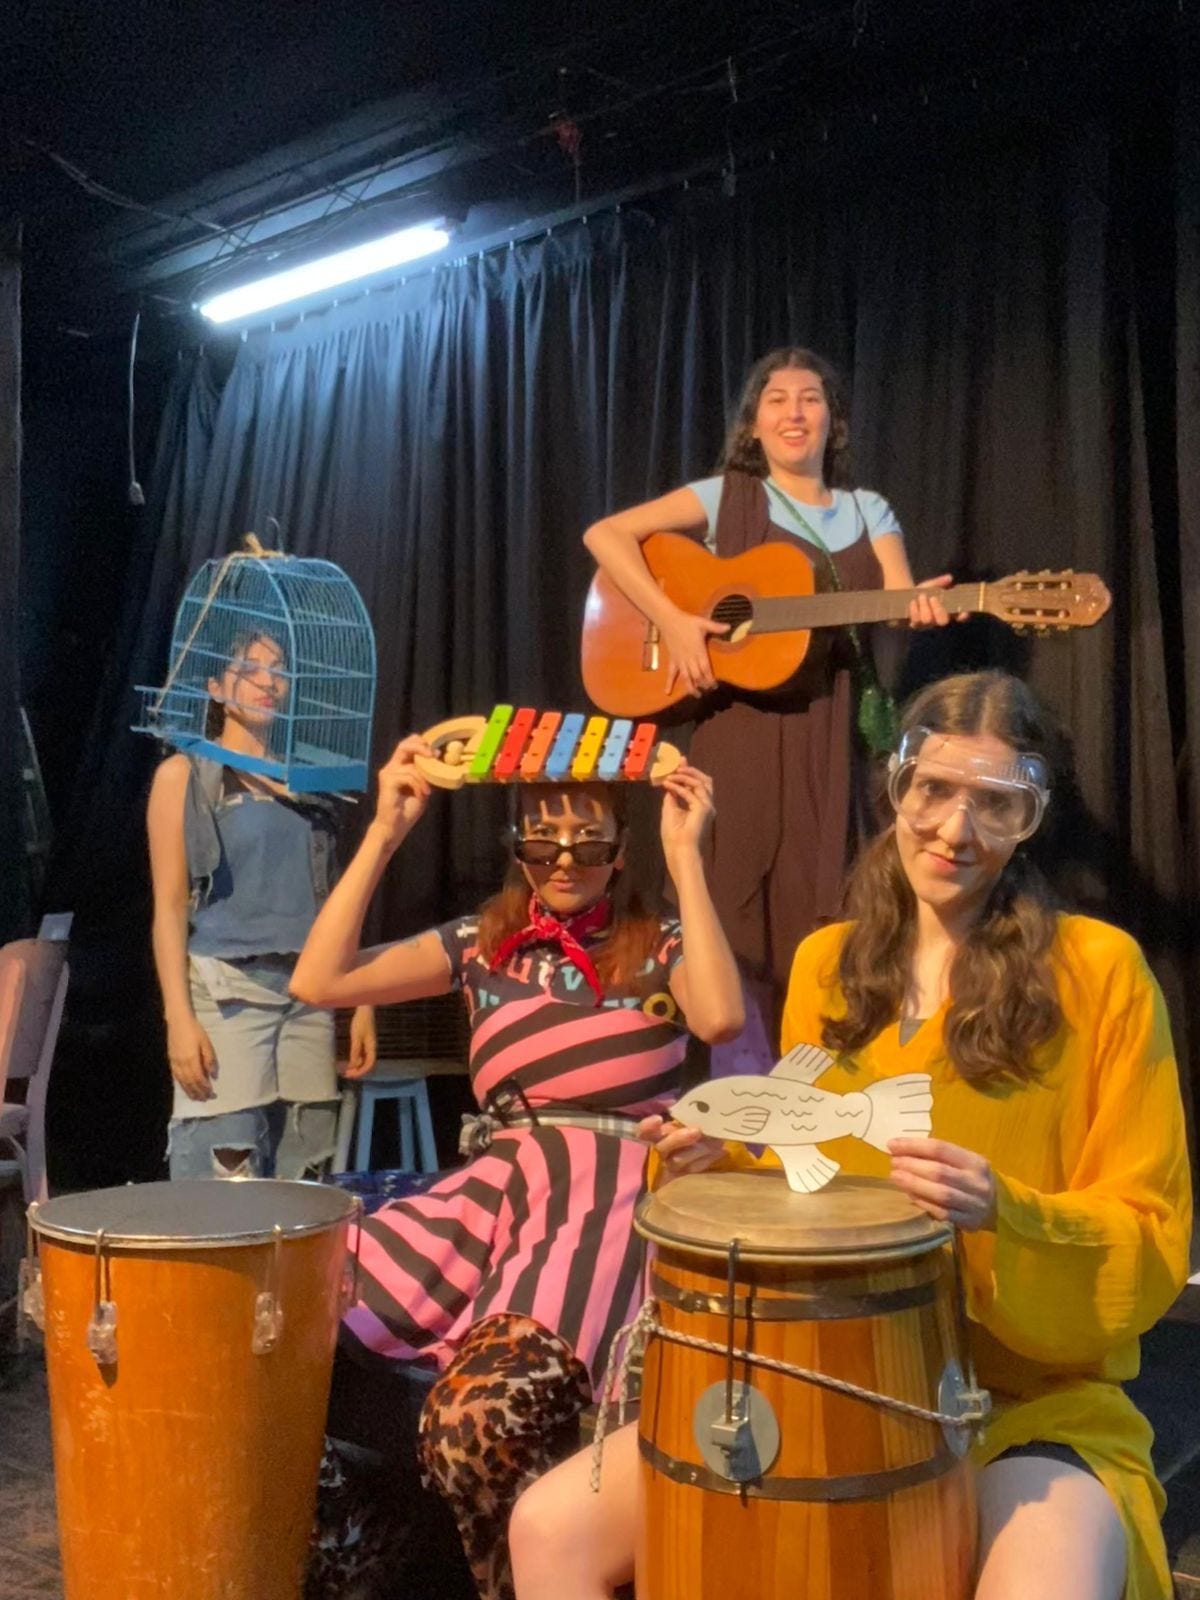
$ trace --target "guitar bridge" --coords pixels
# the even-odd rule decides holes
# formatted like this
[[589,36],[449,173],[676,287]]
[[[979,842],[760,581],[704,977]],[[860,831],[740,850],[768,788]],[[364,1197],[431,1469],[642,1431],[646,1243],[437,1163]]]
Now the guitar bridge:
[[660,661],[660,636],[658,626],[649,621],[643,643],[641,664],[643,671],[655,672],[659,669]]

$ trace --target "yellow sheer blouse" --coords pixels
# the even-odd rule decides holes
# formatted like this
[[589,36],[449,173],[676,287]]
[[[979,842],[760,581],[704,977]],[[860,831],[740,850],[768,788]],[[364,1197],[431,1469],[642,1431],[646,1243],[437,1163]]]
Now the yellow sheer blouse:
[[[818,1083],[840,1093],[898,1073],[929,1072],[933,1081],[933,1135],[986,1155],[997,1176],[998,1212],[995,1230],[964,1235],[968,1304],[975,1327],[978,1378],[991,1390],[996,1411],[976,1452],[981,1466],[1012,1446],[1042,1439],[1072,1445],[1093,1468],[1114,1498],[1128,1533],[1130,1558],[1125,1600],[1158,1600],[1172,1592],[1159,1525],[1164,1498],[1150,1465],[1151,1429],[1118,1385],[1138,1372],[1139,1337],[1169,1306],[1186,1280],[1192,1194],[1177,1071],[1163,998],[1135,941],[1094,918],[1063,916],[1053,954],[1064,1021],[1056,1037],[1036,1053],[1034,1081],[976,1086],[960,1077],[943,1053],[943,1010],[926,1020],[904,1046],[895,1022],[852,1057],[841,1057]],[[844,1012],[836,962],[848,924],[822,929],[801,944],[794,961],[784,1016],[782,1047],[822,1042],[822,1017]],[[849,1172],[887,1175],[888,1157],[847,1138],[822,1147]],[[753,1158],[730,1152],[735,1166]]]

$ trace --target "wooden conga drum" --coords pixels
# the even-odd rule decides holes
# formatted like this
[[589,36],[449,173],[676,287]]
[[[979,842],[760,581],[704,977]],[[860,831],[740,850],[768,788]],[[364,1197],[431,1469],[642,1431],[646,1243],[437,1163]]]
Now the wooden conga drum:
[[839,1178],[815,1195],[793,1193],[775,1173],[720,1173],[682,1176],[642,1200],[636,1226],[656,1247],[650,1277],[657,1327],[647,1344],[639,1428],[644,1500],[637,1564],[637,1600],[966,1600],[972,1591],[976,1520],[972,1472],[965,1455],[974,1429],[924,1417],[978,1417],[987,1401],[962,1378],[961,1323],[950,1229],[933,1222],[883,1179]]
[[30,1209],[30,1223],[38,1241],[65,1600],[299,1600],[313,1517],[334,1348],[347,1271],[346,1234],[357,1204],[342,1191],[302,1182],[197,1180],[123,1187],[61,1197]]

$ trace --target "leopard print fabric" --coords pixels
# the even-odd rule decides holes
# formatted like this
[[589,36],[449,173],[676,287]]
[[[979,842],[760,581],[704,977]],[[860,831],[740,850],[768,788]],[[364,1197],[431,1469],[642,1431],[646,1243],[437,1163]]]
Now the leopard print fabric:
[[405,1530],[396,1526],[391,1507],[382,1503],[368,1476],[357,1470],[345,1447],[327,1437],[319,1471],[317,1505],[304,1588],[304,1600],[379,1600],[383,1579],[393,1564]]
[[504,1314],[481,1319],[471,1330],[456,1357],[430,1390],[420,1418],[419,1456],[423,1480],[445,1497],[451,1507],[481,1600],[515,1600],[507,1546],[507,1525],[515,1502],[522,1490],[579,1446],[579,1415],[592,1402],[589,1373],[564,1341],[527,1317]]
[[[419,1420],[418,1458],[423,1481],[447,1499],[482,1600],[514,1600],[506,1537],[509,1515],[523,1488],[578,1447],[579,1415],[591,1402],[587,1370],[562,1340],[526,1317],[504,1314],[483,1319],[471,1329],[455,1358],[430,1389]],[[421,1510],[396,1499],[392,1485],[345,1447],[327,1439],[304,1600],[394,1600],[395,1595],[418,1595],[422,1562],[429,1559],[413,1520]]]

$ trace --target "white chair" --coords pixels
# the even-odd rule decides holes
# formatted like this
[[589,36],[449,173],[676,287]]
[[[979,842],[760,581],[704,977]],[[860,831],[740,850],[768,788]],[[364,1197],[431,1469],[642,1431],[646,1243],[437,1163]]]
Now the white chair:
[[12,1149],[17,1160],[0,1162],[0,1174],[11,1174],[15,1169],[21,1172],[24,1187],[24,1152],[20,1142],[27,1130],[28,1110],[24,1104],[8,1104],[3,1101],[3,1090],[7,1074],[7,1065],[16,1035],[19,1011],[25,983],[25,967],[18,961],[4,961],[0,953],[0,1143]]
[[[47,1197],[45,1146],[45,1108],[50,1068],[57,1040],[69,978],[66,941],[42,937],[12,942],[0,949],[0,1144],[11,1152],[11,1160],[0,1160],[0,1175],[19,1173],[25,1204]],[[6,1101],[3,1097],[8,1081],[27,1080],[24,1103]]]
[[[45,1154],[45,1105],[50,1066],[60,1025],[68,980],[65,932],[59,937],[17,941],[0,948],[0,1151],[10,1151],[11,1159],[0,1159],[0,1182],[19,1179],[23,1207],[48,1197]],[[5,1099],[8,1080],[27,1080],[24,1103]],[[12,1295],[0,1302],[0,1312],[5,1314],[18,1303]],[[18,1311],[18,1343],[21,1336]]]

